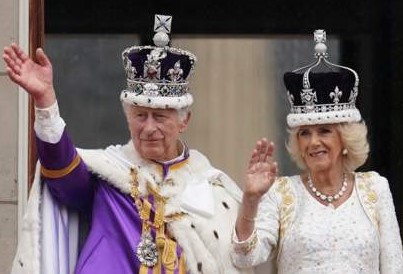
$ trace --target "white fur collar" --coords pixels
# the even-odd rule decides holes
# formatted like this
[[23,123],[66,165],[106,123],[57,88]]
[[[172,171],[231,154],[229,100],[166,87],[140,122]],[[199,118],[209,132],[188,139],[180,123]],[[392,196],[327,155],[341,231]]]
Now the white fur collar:
[[[212,189],[208,182],[209,177],[218,175],[220,171],[213,168],[205,156],[195,150],[190,150],[190,156],[186,164],[182,168],[170,170],[167,177],[163,181],[161,173],[161,168],[159,164],[142,159],[134,148],[133,143],[131,142],[123,146],[110,146],[104,150],[86,150],[78,149],[78,152],[90,170],[98,175],[126,194],[130,193],[131,189],[131,182],[130,169],[135,167],[138,171],[139,189],[141,193],[146,193],[146,186],[147,182],[156,188],[158,188],[163,196],[172,198],[166,208],[166,214],[170,214],[182,211],[198,214],[208,217],[214,215],[214,200]],[[173,184],[169,183],[164,182],[173,182]]]

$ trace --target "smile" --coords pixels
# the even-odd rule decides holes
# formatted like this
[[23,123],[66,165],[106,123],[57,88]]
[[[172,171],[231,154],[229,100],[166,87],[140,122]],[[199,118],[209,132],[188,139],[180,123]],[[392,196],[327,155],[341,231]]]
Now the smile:
[[318,151],[316,152],[312,152],[308,154],[312,157],[319,157],[324,155],[328,153],[325,151]]

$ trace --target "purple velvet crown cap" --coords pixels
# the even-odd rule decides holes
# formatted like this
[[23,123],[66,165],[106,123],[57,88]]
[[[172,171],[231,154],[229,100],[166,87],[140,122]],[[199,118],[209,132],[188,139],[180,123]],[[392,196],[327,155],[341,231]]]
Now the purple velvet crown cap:
[[159,68],[158,66],[159,77],[152,79],[152,75],[147,75],[147,71],[146,67],[147,57],[155,47],[144,47],[142,48],[136,47],[129,51],[127,57],[131,63],[137,73],[134,78],[142,79],[146,79],[163,82],[171,82],[172,80],[169,71],[174,68],[175,64],[179,62],[182,72],[181,76],[176,79],[179,82],[185,82],[191,74],[195,61],[195,56],[193,56],[189,53],[186,54],[182,51],[178,50],[174,50],[171,48],[166,48],[165,51],[166,57],[160,59]]
[[[358,75],[353,69],[346,67],[334,64],[328,61],[327,47],[324,43],[326,40],[326,32],[318,29],[315,33],[315,56],[318,60],[312,64],[284,74],[284,82],[286,89],[288,102],[290,106],[290,111],[287,117],[287,123],[290,128],[305,125],[324,124],[350,122],[357,122],[361,120],[361,115],[359,111],[356,107],[356,101],[358,94],[358,88],[359,80]],[[331,71],[323,72],[313,72],[320,64],[324,64]]]
[[[354,74],[346,70],[338,72],[327,72],[309,73],[310,87],[315,93],[315,100],[313,103],[317,105],[323,105],[334,104],[335,100],[339,103],[350,103],[350,97],[354,91],[355,79]],[[304,94],[303,79],[303,73],[298,73],[288,72],[284,74],[284,83],[287,90],[293,98],[293,106],[305,106],[309,99],[307,101],[302,95]],[[334,91],[338,89],[338,93]]]

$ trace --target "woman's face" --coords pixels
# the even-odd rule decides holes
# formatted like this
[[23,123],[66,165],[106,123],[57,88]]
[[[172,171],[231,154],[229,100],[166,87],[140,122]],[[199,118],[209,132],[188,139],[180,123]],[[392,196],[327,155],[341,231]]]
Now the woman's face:
[[319,172],[329,170],[333,168],[342,168],[342,155],[343,145],[340,133],[337,128],[337,124],[325,124],[323,125],[316,125],[302,126],[298,129],[297,136],[299,148],[306,166],[311,173]]

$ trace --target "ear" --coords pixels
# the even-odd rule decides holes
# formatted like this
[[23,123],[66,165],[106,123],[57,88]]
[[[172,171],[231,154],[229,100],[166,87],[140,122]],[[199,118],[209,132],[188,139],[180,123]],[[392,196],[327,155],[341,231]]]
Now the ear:
[[179,132],[182,133],[183,133],[187,130],[188,126],[191,116],[191,114],[190,110],[187,114],[186,118],[181,121],[180,128]]

